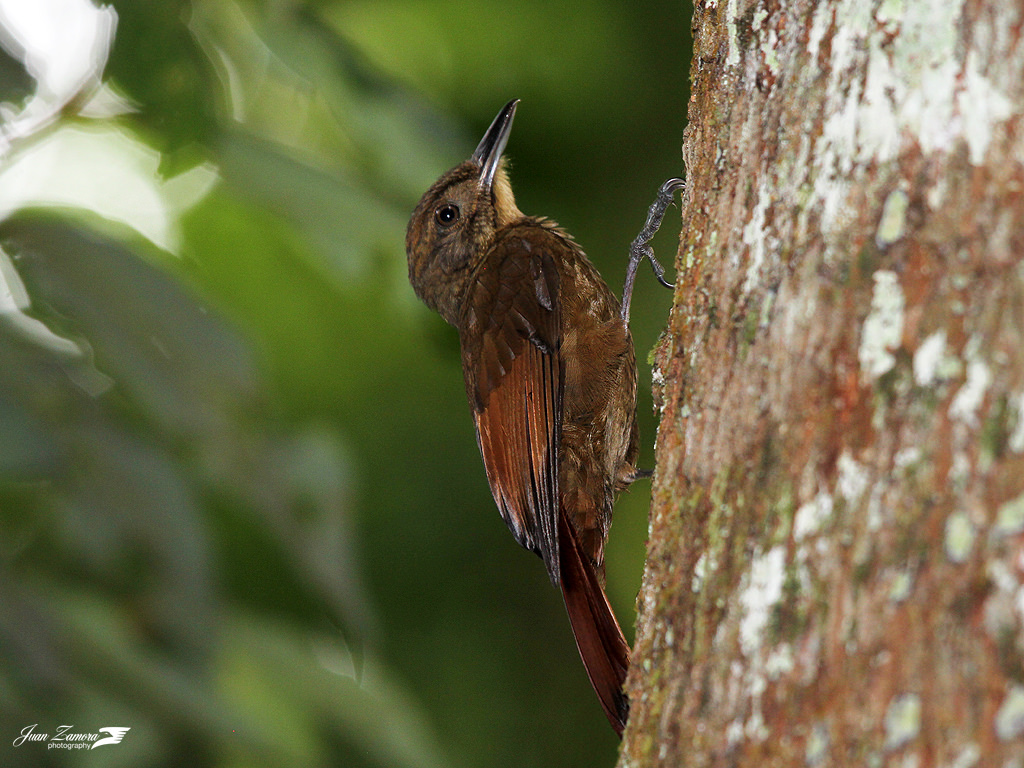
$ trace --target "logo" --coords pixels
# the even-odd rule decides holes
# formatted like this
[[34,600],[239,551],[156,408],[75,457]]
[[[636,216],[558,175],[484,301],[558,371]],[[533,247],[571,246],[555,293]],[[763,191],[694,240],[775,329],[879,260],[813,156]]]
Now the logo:
[[103,745],[120,743],[124,736],[130,728],[128,727],[103,727],[98,730],[110,734],[108,737],[100,739],[92,743],[90,748],[94,749],[99,746]]
[[60,748],[67,749],[94,749],[101,746],[120,743],[131,727],[117,727],[111,726],[98,728],[98,733],[74,731],[74,725],[61,725],[56,728],[53,735],[37,731],[39,723],[24,727],[18,737],[13,740],[13,747],[19,747],[28,742],[45,742],[48,749]]

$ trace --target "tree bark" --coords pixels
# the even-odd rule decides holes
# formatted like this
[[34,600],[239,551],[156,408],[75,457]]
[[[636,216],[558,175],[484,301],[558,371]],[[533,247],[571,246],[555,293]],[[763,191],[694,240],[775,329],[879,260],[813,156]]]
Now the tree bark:
[[632,706],[620,766],[1006,766],[1024,762],[1024,52],[1022,5],[1008,0],[705,0],[695,8],[692,95],[684,149],[688,176],[675,303],[655,364],[656,400],[662,409],[647,561],[629,690]]

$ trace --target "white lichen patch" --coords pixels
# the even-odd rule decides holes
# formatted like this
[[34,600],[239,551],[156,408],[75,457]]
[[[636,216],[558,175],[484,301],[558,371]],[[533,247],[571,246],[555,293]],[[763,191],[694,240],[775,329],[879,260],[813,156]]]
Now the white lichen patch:
[[878,531],[881,527],[884,520],[884,514],[889,508],[884,504],[885,490],[885,485],[880,483],[873,486],[868,501],[866,513],[867,526],[869,531],[874,532]]
[[1014,427],[1007,440],[1007,444],[1011,451],[1018,453],[1024,452],[1024,392],[1020,392],[1010,398],[1009,404],[1015,415],[1016,420]]
[[772,191],[763,183],[759,189],[758,198],[748,223],[743,229],[743,240],[750,250],[750,256],[744,282],[743,291],[747,293],[758,284],[761,269],[765,261],[766,251],[769,246],[767,242],[768,235],[765,230],[766,212],[772,200]]
[[949,407],[949,414],[951,418],[972,426],[978,423],[977,413],[992,382],[992,374],[990,368],[983,360],[973,359],[968,362],[966,381],[957,393]]
[[974,768],[978,763],[980,759],[980,749],[977,744],[972,742],[964,745],[951,764],[949,768]]
[[749,657],[754,656],[762,646],[762,637],[769,620],[772,610],[781,597],[785,574],[785,549],[781,546],[777,546],[755,558],[745,579],[746,585],[740,595],[740,601],[743,611],[743,617],[740,624],[739,637],[742,650]]
[[765,661],[764,670],[769,679],[774,680],[791,672],[795,667],[795,655],[792,646],[788,643],[781,643],[770,651]]
[[795,540],[800,541],[819,532],[825,522],[831,518],[834,507],[833,497],[829,494],[821,491],[815,498],[801,506],[795,514],[793,531]]
[[800,339],[804,338],[803,331],[811,326],[819,309],[818,298],[814,291],[805,291],[798,295],[779,302],[779,318],[778,322],[781,327],[783,343],[787,345],[788,351],[797,352],[802,350]]
[[[957,136],[954,99],[957,92],[957,31],[963,3],[952,0],[948,2],[932,2],[927,9],[903,14],[896,20],[890,11],[885,24],[873,27],[862,42],[869,66],[863,101],[858,110],[858,147],[861,159],[883,162],[896,158],[904,135],[912,137],[925,152],[949,149]],[[898,26],[899,34],[887,45],[887,27]]]
[[691,589],[696,594],[700,593],[709,573],[713,571],[716,565],[716,560],[714,555],[705,550],[699,557],[695,565],[691,583]]
[[744,727],[744,733],[749,740],[762,742],[766,740],[770,734],[767,728],[760,706],[760,697],[756,701],[755,708]]
[[807,739],[805,750],[805,760],[807,765],[812,767],[823,764],[828,754],[828,750],[830,742],[828,731],[823,723],[818,723],[812,729]]
[[870,312],[862,325],[861,338],[858,355],[862,375],[869,380],[873,380],[893,369],[895,358],[891,351],[896,349],[901,342],[904,318],[905,299],[896,274],[890,270],[878,270],[873,274],[874,284]]
[[651,370],[652,382],[653,385],[658,388],[663,388],[665,384],[665,379],[664,374],[660,366],[654,365]]
[[926,387],[952,378],[958,375],[962,369],[962,364],[958,358],[947,351],[947,338],[944,330],[939,330],[929,335],[920,345],[914,355],[913,362],[913,370],[915,382],[918,386]]
[[739,0],[728,0],[726,7],[726,22],[728,37],[728,51],[726,61],[727,66],[734,67],[738,65],[740,61],[740,53],[737,24]]
[[957,109],[961,122],[960,128],[968,146],[970,163],[978,166],[983,163],[996,126],[1009,118],[1013,113],[1012,101],[984,76],[979,66],[977,53],[971,50],[967,56],[961,90],[957,91],[956,97]]
[[952,462],[947,478],[947,486],[955,488],[962,488],[967,484],[971,471],[971,460],[963,450],[958,450],[953,456]]
[[738,744],[743,740],[744,732],[744,728],[742,720],[738,719],[731,722],[726,728],[726,738],[728,747],[733,747]]
[[890,702],[884,719],[885,731],[885,749],[890,750],[898,749],[916,738],[920,731],[921,723],[921,700],[918,694],[909,693],[893,698]]
[[830,28],[830,21],[832,18],[832,12],[830,8],[824,4],[817,4],[815,7],[813,23],[808,33],[807,46],[807,51],[811,60],[816,61],[819,55],[821,46],[821,42]]
[[903,0],[882,0],[875,15],[876,20],[882,25],[888,27],[897,27],[904,11]]
[[944,540],[944,550],[949,560],[955,563],[964,562],[970,555],[977,536],[977,531],[966,512],[958,511],[949,516],[946,521]]
[[841,497],[851,506],[857,503],[863,495],[869,484],[869,474],[866,468],[852,457],[848,451],[844,450],[837,461],[837,470],[838,474],[836,489]]
[[1018,636],[1021,630],[1021,617],[1019,607],[1020,590],[1021,586],[1013,570],[1002,559],[992,558],[986,564],[986,575],[994,588],[990,592],[983,605],[983,625],[988,636],[994,640]]
[[1010,741],[1024,736],[1024,686],[1017,684],[1011,686],[995,717],[995,728],[998,738],[1003,741]]
[[760,48],[766,65],[773,75],[778,75],[780,64],[778,52],[779,46],[779,38],[777,32],[772,28],[762,41]]
[[1016,591],[1019,586],[1019,583],[1012,570],[1008,567],[1006,563],[999,559],[992,559],[987,563],[986,570],[986,575],[998,592],[1004,593],[1008,595]]
[[827,14],[823,17],[815,16],[814,21],[816,25],[830,20],[834,27],[834,35],[832,41],[832,67],[840,72],[853,64],[863,45],[863,41],[869,34],[872,28],[871,5],[853,0],[845,1],[834,3],[832,14]]
[[[1015,609],[1017,616],[1017,621],[1024,627],[1024,585],[1017,587],[1014,598]],[[1019,556],[1024,559],[1024,551],[1022,551]],[[1018,563],[1018,567],[1020,567],[1020,563]]]
[[883,248],[897,241],[903,237],[906,229],[906,214],[909,203],[908,195],[901,189],[895,189],[887,196],[876,232],[876,242],[879,247]]
[[890,584],[889,593],[889,597],[890,601],[897,603],[904,601],[909,597],[913,584],[913,580],[910,574],[906,571],[898,571],[894,576]]
[[[965,0],[931,0],[911,5],[899,0],[884,0],[877,4],[854,0],[838,0],[827,5],[828,12],[815,14],[807,34],[807,51],[812,63],[819,59],[823,40],[830,40],[830,63],[810,70],[831,72],[826,99],[827,119],[816,142],[814,166],[808,172],[814,186],[814,202],[820,205],[822,232],[827,236],[840,231],[849,208],[848,194],[860,169],[885,167],[911,148],[929,154],[950,153],[965,144],[971,163],[982,164],[992,142],[1012,115],[1014,80],[999,81],[1000,71],[987,65],[991,51],[976,39],[973,51],[962,42],[961,22]],[[904,196],[898,192],[889,201],[877,234],[880,245],[897,240],[903,225]]]
[[[744,576],[739,597],[741,616],[738,632],[740,645],[746,659],[745,664],[738,660],[731,662],[726,698],[733,702],[737,715],[726,728],[726,739],[731,746],[745,740],[764,741],[770,736],[762,710],[762,698],[767,690],[769,681],[790,673],[796,666],[795,653],[791,644],[782,641],[772,646],[766,642],[765,631],[774,608],[782,597],[782,589],[786,571],[785,548],[780,545],[754,558],[749,572]],[[721,640],[724,622],[716,633],[715,644]]]
[[998,537],[1014,535],[1024,531],[1024,494],[1020,495],[1003,503],[997,510],[995,523],[992,529],[992,535]]
[[896,452],[893,458],[894,467],[900,470],[905,470],[914,466],[920,462],[922,458],[922,452],[919,446],[913,445],[902,448]]

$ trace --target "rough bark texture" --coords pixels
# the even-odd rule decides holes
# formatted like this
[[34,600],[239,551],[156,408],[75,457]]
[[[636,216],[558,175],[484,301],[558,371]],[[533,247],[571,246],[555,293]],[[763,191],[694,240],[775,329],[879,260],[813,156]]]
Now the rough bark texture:
[[695,8],[692,99],[685,145],[688,180],[675,307],[656,361],[662,417],[638,639],[628,686],[632,703],[621,766],[1003,766],[1024,764],[1024,108],[1024,9],[1010,0],[706,0]]

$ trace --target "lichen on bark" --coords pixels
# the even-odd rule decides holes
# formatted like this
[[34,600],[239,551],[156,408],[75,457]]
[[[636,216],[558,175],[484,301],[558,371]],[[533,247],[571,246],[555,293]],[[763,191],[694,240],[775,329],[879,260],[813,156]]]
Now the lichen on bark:
[[688,181],[675,302],[655,363],[661,417],[646,569],[629,691],[633,702],[621,766],[1005,765],[1024,757],[1024,419],[1024,9],[1012,2],[703,0],[695,8],[691,103],[684,147]]

